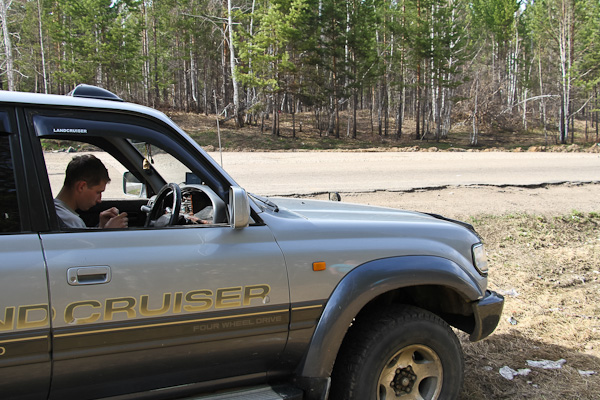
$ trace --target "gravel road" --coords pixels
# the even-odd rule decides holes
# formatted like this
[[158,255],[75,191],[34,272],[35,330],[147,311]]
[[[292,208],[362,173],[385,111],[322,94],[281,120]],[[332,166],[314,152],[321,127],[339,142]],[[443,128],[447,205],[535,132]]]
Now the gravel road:
[[[481,214],[500,214],[524,212],[550,214],[564,214],[575,210],[585,212],[600,211],[600,153],[590,153],[439,152],[435,153],[363,152],[225,152],[222,156],[224,168],[239,184],[251,192],[272,196],[295,196],[326,199],[329,192],[340,192],[343,201],[441,213],[450,217],[458,217]],[[73,154],[61,153],[47,153],[46,158],[53,187],[60,186],[64,169]],[[120,190],[120,177],[123,172],[119,165],[107,164],[113,181],[107,191],[107,198],[114,190]],[[220,161],[220,153],[210,153],[215,160]]]
[[[556,153],[464,152],[460,153],[446,152],[431,153],[363,152],[257,152],[253,153],[223,153],[223,166],[237,182],[249,190],[268,195],[312,194],[331,191],[348,192],[364,192],[380,190],[395,191],[470,185],[537,185],[547,183],[572,182],[600,182],[600,154],[586,153]],[[210,153],[218,161],[219,154]]]
[[[586,153],[548,153],[470,152],[459,153],[441,152],[436,153],[344,152],[307,152],[257,153],[223,153],[223,165],[233,178],[249,191],[267,195],[292,195],[309,198],[327,199],[330,191],[340,192],[343,201],[438,213],[457,218],[483,214],[531,213],[536,214],[565,214],[576,210],[582,212],[600,212],[600,154]],[[211,156],[220,161],[218,153]]]

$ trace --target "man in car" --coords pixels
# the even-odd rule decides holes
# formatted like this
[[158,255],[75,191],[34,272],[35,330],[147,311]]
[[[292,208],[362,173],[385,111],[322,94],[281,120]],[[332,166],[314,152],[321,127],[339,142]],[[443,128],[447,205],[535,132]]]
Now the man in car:
[[[75,210],[87,211],[92,207],[101,202],[101,198],[107,184],[110,180],[107,169],[98,157],[91,155],[74,156],[67,166],[65,180],[62,188],[54,200],[55,207],[61,228],[78,228],[83,229],[88,228]],[[99,228],[126,228],[128,224],[127,213],[120,213],[115,206],[99,213]]]

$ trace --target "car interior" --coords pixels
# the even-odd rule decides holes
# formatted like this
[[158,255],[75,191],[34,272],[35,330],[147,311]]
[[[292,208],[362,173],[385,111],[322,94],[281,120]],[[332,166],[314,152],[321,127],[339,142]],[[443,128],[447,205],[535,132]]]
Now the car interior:
[[[89,227],[98,226],[99,212],[115,206],[120,212],[128,212],[129,228],[160,228],[170,226],[212,226],[227,225],[228,219],[226,204],[206,183],[186,166],[162,148],[137,138],[129,138],[104,132],[100,135],[55,133],[43,130],[36,125],[37,132],[44,154],[53,198],[57,195],[63,183],[66,166],[73,156],[85,153],[91,153],[102,160],[109,171],[111,181],[108,185],[101,202],[88,210],[75,210]],[[160,174],[166,170],[166,177]],[[55,159],[62,161],[57,163]]]

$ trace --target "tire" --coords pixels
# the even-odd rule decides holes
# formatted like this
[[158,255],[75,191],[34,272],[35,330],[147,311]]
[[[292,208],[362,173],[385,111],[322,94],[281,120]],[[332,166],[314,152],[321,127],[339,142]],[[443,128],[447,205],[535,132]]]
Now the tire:
[[350,328],[340,350],[332,375],[331,400],[382,400],[399,399],[403,400],[418,399],[432,400],[436,399],[447,400],[457,398],[462,386],[464,371],[464,362],[461,346],[455,334],[441,318],[425,310],[410,306],[393,306],[356,323]]

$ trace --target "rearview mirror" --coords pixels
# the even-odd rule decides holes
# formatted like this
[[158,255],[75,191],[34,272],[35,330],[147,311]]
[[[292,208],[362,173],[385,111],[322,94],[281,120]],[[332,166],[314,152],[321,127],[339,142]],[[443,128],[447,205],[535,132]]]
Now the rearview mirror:
[[235,229],[241,229],[246,227],[249,225],[250,213],[250,206],[248,197],[246,191],[239,187],[231,186],[229,192],[229,206],[228,204],[230,219],[230,225]]

